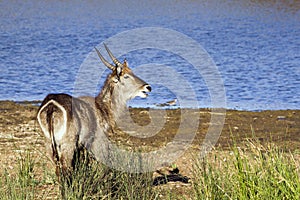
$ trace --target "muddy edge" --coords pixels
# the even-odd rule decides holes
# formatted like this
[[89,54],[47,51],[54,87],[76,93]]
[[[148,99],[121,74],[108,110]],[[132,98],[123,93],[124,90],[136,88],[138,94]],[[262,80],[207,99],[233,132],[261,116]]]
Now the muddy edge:
[[[232,110],[226,110],[225,123],[223,127],[222,132],[216,145],[216,148],[227,149],[232,145],[232,135],[236,142],[241,145],[248,140],[253,138],[253,134],[262,143],[271,142],[286,150],[299,151],[300,143],[300,110],[284,110],[255,112]],[[44,137],[36,121],[36,115],[38,108],[38,102],[26,102],[18,103],[10,101],[0,101],[0,156],[2,163],[1,168],[15,162],[15,153],[27,149],[31,149],[37,151],[42,160],[45,144]],[[110,138],[114,142],[128,147],[137,146],[143,149],[143,151],[150,151],[158,149],[172,141],[177,133],[181,120],[181,114],[184,112],[190,112],[195,117],[199,117],[200,123],[194,139],[189,149],[199,149],[210,125],[211,113],[211,109],[188,109],[184,110],[174,109],[168,109],[163,116],[165,122],[162,128],[154,135],[150,137],[140,138],[128,135],[119,129],[116,134]],[[149,124],[155,115],[155,113],[163,112],[166,110],[157,110],[151,111],[154,115],[149,116],[149,109],[135,108],[130,108],[131,116],[134,122],[138,124],[142,127]],[[186,132],[190,133],[187,127]]]

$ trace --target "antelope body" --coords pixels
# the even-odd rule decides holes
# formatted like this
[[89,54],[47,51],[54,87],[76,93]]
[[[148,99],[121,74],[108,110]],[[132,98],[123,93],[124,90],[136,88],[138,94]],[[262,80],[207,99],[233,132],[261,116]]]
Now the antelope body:
[[67,94],[49,94],[43,101],[38,111],[37,118],[39,124],[47,140],[47,150],[51,157],[58,167],[64,171],[72,169],[74,156],[79,149],[83,147],[93,154],[97,160],[101,160],[106,148],[103,141],[105,136],[113,133],[116,120],[120,117],[126,106],[127,101],[138,96],[146,99],[147,93],[151,91],[151,86],[133,74],[132,70],[129,68],[126,60],[122,63],[115,58],[105,44],[106,50],[113,61],[114,65],[110,64],[100,53],[96,48],[98,56],[101,60],[112,72],[109,74],[101,91],[96,97],[73,97]]

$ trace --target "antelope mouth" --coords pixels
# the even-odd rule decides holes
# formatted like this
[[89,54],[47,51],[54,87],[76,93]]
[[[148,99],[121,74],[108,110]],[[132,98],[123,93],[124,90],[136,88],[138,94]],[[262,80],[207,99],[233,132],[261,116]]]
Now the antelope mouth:
[[151,86],[149,85],[144,85],[137,96],[140,96],[142,98],[146,98],[147,97],[149,92],[151,92]]
[[142,91],[143,95],[143,96],[147,97],[148,95],[148,93],[146,91]]

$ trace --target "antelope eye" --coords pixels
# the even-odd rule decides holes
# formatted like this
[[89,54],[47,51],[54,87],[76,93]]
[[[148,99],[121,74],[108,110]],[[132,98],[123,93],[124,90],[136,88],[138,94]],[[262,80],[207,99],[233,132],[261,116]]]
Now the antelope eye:
[[126,79],[130,78],[129,77],[129,75],[125,74],[124,77]]

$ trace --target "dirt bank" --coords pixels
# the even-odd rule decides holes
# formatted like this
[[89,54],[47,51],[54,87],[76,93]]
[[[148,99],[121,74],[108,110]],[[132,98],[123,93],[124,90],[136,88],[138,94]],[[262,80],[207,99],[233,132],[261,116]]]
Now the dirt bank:
[[[199,150],[208,131],[209,127],[213,129],[214,125],[220,126],[219,122],[211,122],[212,113],[210,109],[183,109],[157,110],[130,108],[130,114],[134,122],[139,125],[136,129],[124,133],[120,128],[110,139],[114,142],[127,148],[137,147],[146,152],[157,150],[175,140],[180,136],[180,141],[185,141],[185,137],[195,132],[195,136],[188,148],[183,155],[174,161],[181,171],[183,175],[191,176],[191,172],[188,170],[192,160],[189,156],[188,152]],[[237,144],[243,146],[244,142],[255,137],[262,143],[272,142],[284,150],[288,150],[299,153],[300,145],[300,110],[289,110],[267,111],[255,112],[231,110],[226,110],[225,123],[222,123],[222,131],[215,146],[216,148],[224,150],[228,149],[232,143],[232,137],[234,137]],[[17,155],[27,149],[32,150],[32,156],[36,158],[37,163],[43,165],[36,173],[42,174],[45,168],[54,168],[50,161],[45,155],[45,141],[40,129],[36,121],[36,115],[38,108],[35,102],[29,102],[17,103],[9,101],[0,101],[0,157],[1,163],[0,168],[1,174],[4,169],[9,170],[15,170],[17,161]],[[183,120],[184,116],[189,116],[189,119],[198,119],[199,124],[194,130],[192,126],[186,126],[189,122]],[[57,193],[57,187],[53,183],[51,187],[44,187],[49,189],[49,193],[53,192],[54,197]],[[156,124],[150,122],[160,122],[160,128]],[[147,136],[149,130],[155,130],[154,134],[150,132]],[[183,129],[180,124],[185,124]],[[179,129],[183,130],[178,134]],[[143,134],[133,135],[144,132]]]
[[[293,151],[300,148],[300,110],[289,110],[267,111],[255,112],[231,110],[227,110],[225,120],[221,134],[216,145],[218,147],[227,148],[231,143],[231,134],[236,140],[239,144],[255,135],[261,142],[271,141],[282,147]],[[129,131],[129,135],[120,130],[111,139],[117,142],[129,145],[142,146],[149,146],[149,150],[162,147],[173,140],[179,129],[181,124],[187,122],[182,122],[183,116],[188,114],[193,118],[199,119],[199,125],[195,132],[194,128],[185,127],[182,133],[190,134],[189,130],[196,133],[193,143],[193,146],[201,145],[211,123],[211,109],[206,109],[182,110],[178,109],[162,110],[155,110],[131,108],[130,113],[134,122],[140,126],[134,132],[139,132],[139,128],[145,132],[145,130],[151,131],[151,127],[157,131],[149,136],[145,133],[136,137]],[[0,101],[0,153],[6,151],[10,151],[16,148],[21,148],[32,147],[38,148],[44,146],[44,138],[35,119],[38,107],[35,102],[29,102],[17,103],[10,101]],[[150,122],[163,121],[158,128],[155,123]]]

